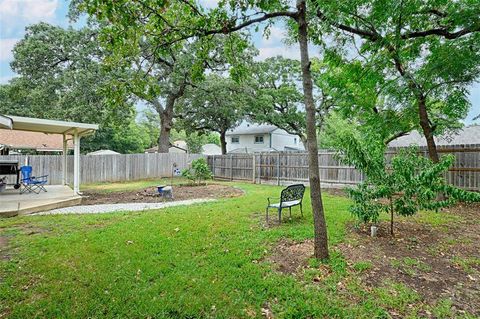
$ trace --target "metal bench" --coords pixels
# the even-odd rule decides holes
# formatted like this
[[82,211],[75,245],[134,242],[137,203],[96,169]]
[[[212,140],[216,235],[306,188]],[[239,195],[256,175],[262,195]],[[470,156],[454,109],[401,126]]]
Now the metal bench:
[[[302,184],[294,184],[296,185],[291,185],[286,188],[282,190],[280,198],[270,198],[272,197],[267,198],[268,204],[266,208],[266,220],[268,224],[269,208],[273,208],[277,209],[279,217],[279,223],[281,223],[281,217],[282,209],[289,208],[290,218],[291,216],[291,208],[295,206],[299,205],[302,216],[303,216],[302,203],[303,197],[305,190],[305,186]],[[280,202],[274,203],[270,201],[274,199],[280,199]]]

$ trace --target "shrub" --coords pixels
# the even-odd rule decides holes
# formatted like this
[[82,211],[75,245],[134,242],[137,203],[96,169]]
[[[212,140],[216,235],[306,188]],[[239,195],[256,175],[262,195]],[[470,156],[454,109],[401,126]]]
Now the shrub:
[[413,147],[402,150],[388,163],[385,157],[386,146],[382,136],[374,132],[362,133],[349,127],[343,127],[336,130],[335,141],[335,148],[340,151],[339,156],[342,161],[350,165],[354,166],[364,174],[365,178],[364,182],[353,188],[347,190],[353,201],[350,211],[361,221],[367,223],[377,223],[382,212],[390,214],[391,231],[393,235],[393,219],[395,213],[402,216],[411,216],[423,209],[435,210],[452,205],[459,201],[469,202],[474,201],[480,201],[480,194],[466,191],[447,184],[443,175],[453,163],[454,159],[452,155],[443,156],[437,164],[419,154],[418,148]]
[[198,185],[205,182],[205,180],[213,178],[212,177],[212,173],[209,167],[205,158],[200,158],[193,161],[192,160],[191,168],[183,170],[182,172],[182,176],[186,178],[192,182]]
[[350,209],[352,213],[365,223],[370,222],[377,223],[381,212],[389,213],[391,218],[391,231],[393,235],[393,221],[394,213],[403,216],[411,216],[423,209],[435,210],[452,205],[459,201],[480,201],[480,194],[466,191],[447,184],[443,175],[452,164],[454,159],[452,155],[443,156],[438,163],[434,163],[429,159],[418,154],[418,149],[413,147],[401,151],[392,159],[390,167],[385,164],[383,170],[367,177],[366,181],[356,187],[348,190],[350,196],[353,200],[353,204]]

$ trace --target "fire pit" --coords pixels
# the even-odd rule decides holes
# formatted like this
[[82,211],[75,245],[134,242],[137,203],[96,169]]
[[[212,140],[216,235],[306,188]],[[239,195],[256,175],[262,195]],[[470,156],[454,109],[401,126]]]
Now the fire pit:
[[160,196],[171,199],[173,199],[173,189],[171,186],[163,185],[158,185],[157,188],[157,190]]

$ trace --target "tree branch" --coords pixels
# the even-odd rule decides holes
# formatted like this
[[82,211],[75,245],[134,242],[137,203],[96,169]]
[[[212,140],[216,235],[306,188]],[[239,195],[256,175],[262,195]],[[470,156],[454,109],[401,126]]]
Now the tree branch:
[[439,36],[443,37],[447,39],[456,39],[463,36],[467,35],[471,33],[478,32],[480,31],[480,24],[475,26],[465,28],[456,32],[448,32],[446,28],[438,28],[421,31],[409,32],[401,35],[402,39],[412,39],[422,37],[426,37],[432,35]]

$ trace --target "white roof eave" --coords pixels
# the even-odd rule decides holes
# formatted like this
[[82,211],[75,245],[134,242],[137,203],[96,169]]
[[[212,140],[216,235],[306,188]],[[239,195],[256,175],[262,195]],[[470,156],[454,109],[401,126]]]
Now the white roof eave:
[[13,122],[11,118],[6,116],[0,115],[0,128],[7,129],[12,129],[13,127]]
[[3,116],[1,117],[10,118],[12,122],[11,129],[16,130],[28,131],[35,132],[40,132],[52,134],[61,134],[72,135],[76,132],[81,136],[90,135],[100,127],[96,124],[92,124],[72,122],[53,120],[42,119],[25,117],[11,116],[7,117]]

